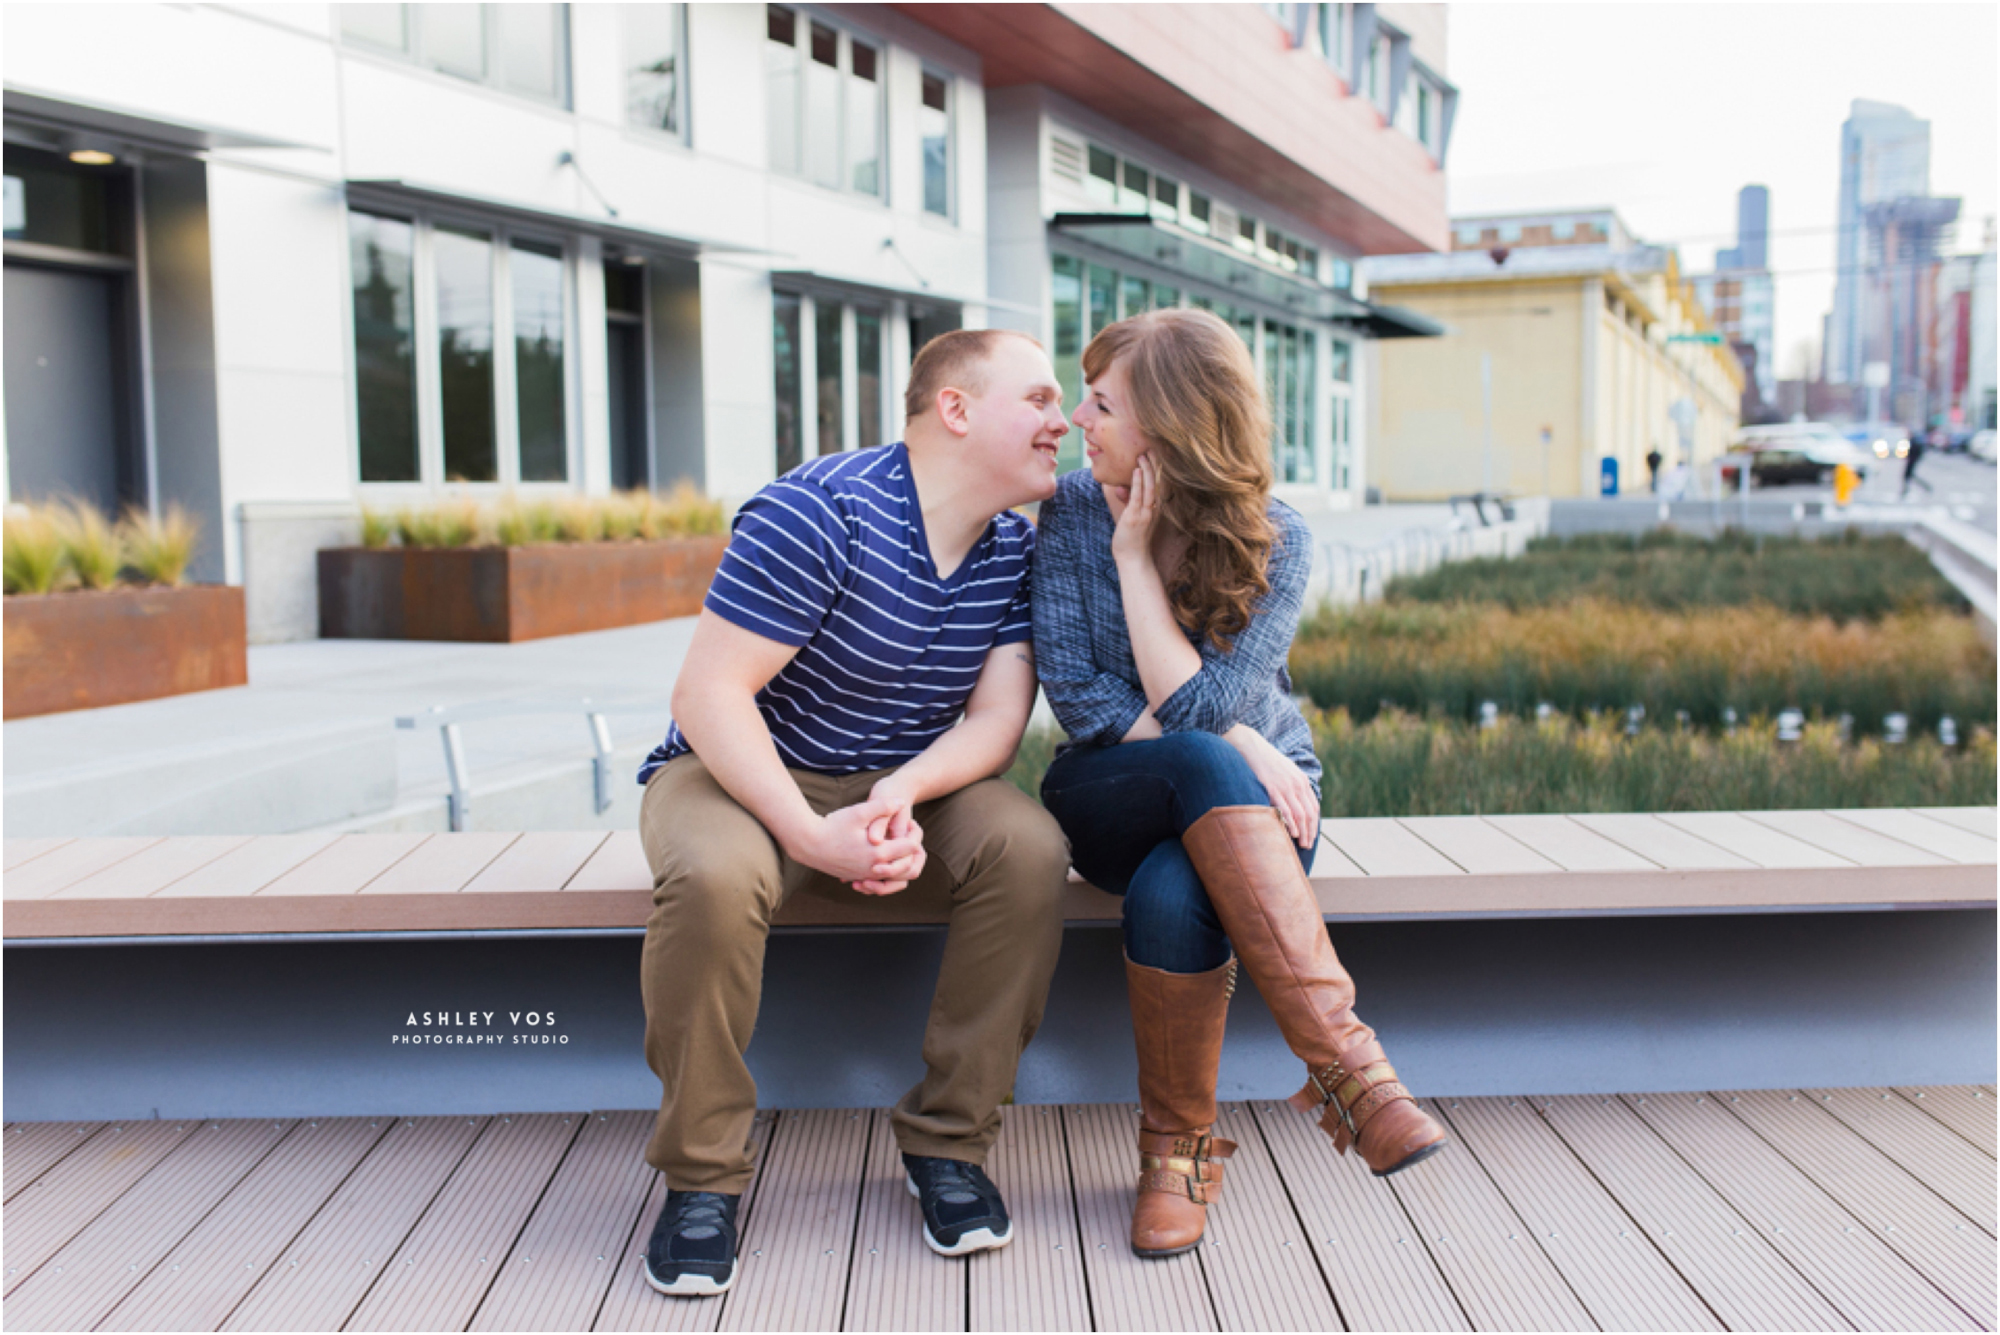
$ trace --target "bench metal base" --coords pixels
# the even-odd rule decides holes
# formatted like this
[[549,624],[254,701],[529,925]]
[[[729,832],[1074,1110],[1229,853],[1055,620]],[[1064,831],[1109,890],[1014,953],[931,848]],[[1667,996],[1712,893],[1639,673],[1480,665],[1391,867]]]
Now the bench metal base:
[[[9,1121],[561,1110],[653,1106],[659,1087],[642,1060],[637,937],[77,946],[6,950],[4,1115]],[[1336,924],[1335,941],[1359,982],[1362,1013],[1378,1029],[1404,1078],[1421,1096],[1993,1082],[1995,1075],[1995,914],[1991,909],[1926,912]],[[750,1059],[766,1107],[887,1105],[919,1077],[921,1035],[943,938],[936,930],[778,934],[770,944],[764,1005]],[[1117,930],[1070,929],[1043,1030],[1024,1058],[1016,1094],[1021,1103],[1122,1101],[1134,1097],[1135,1068]],[[1233,1006],[1220,1086],[1224,1098],[1283,1097],[1301,1078],[1254,989],[1244,986]]]

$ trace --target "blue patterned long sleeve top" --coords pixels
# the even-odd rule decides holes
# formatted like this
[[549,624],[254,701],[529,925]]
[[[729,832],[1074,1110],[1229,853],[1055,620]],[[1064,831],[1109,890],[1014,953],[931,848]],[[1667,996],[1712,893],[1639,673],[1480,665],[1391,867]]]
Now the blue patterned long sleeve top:
[[[1055,496],[1040,505],[1032,580],[1033,641],[1041,687],[1072,745],[1115,745],[1148,706],[1127,631],[1120,579],[1110,547],[1115,525],[1101,488],[1085,468],[1063,476]],[[1240,722],[1256,730],[1296,763],[1318,789],[1322,775],[1309,727],[1294,701],[1286,661],[1302,609],[1311,560],[1310,531],[1297,511],[1273,498],[1267,512],[1280,533],[1267,566],[1268,592],[1254,604],[1250,623],[1227,653],[1207,638],[1189,637],[1203,660],[1200,670],[1162,703],[1154,715],[1165,733],[1200,731],[1222,734]]]

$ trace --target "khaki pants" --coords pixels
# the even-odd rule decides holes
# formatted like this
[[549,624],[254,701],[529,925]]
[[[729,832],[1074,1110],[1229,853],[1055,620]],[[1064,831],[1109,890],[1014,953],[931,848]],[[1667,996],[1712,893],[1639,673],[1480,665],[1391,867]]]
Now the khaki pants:
[[[741,1193],[754,1173],[747,1151],[757,1092],[744,1058],[758,1016],[767,933],[778,907],[793,893],[854,897],[853,889],[786,856],[763,826],[722,789],[699,758],[689,753],[668,762],[647,784],[639,820],[643,844],[655,882],[642,965],[647,1059],[664,1086],[660,1113],[645,1156],[673,1189]],[[1011,1090],[1019,1058],[1040,1022],[1061,939],[1068,847],[1053,817],[1008,782],[990,778],[914,809],[928,855],[922,875],[900,893],[949,910],[946,946],[923,1044],[926,1073],[891,1115],[898,1144],[907,1153],[982,1163],[1000,1128],[999,1106]],[[884,770],[837,777],[790,770],[809,805],[822,814],[863,801]]]

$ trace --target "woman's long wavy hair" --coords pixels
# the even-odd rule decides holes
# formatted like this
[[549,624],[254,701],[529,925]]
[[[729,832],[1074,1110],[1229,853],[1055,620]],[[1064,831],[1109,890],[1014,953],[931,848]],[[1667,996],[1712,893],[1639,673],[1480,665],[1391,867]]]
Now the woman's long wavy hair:
[[1169,581],[1169,602],[1180,625],[1228,650],[1249,623],[1253,604],[1268,591],[1267,561],[1279,534],[1266,512],[1272,482],[1271,421],[1247,347],[1226,322],[1210,312],[1192,308],[1159,310],[1131,317],[1102,329],[1082,353],[1085,379],[1098,380],[1115,361],[1124,364],[1137,426],[1150,441],[1162,486],[1160,519],[1189,542],[1182,567]]

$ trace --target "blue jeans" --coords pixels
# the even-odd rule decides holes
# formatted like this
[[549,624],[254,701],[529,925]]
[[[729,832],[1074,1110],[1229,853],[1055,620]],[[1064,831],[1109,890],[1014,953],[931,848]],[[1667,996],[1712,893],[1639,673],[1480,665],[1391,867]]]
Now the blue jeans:
[[[1156,740],[1071,749],[1051,763],[1042,784],[1042,801],[1069,838],[1075,869],[1097,887],[1124,898],[1123,927],[1126,955],[1136,963],[1175,973],[1199,973],[1220,967],[1231,957],[1228,939],[1179,836],[1215,806],[1269,805],[1269,795],[1236,749],[1217,735],[1199,732],[1174,734]],[[1314,849],[1299,849],[1302,864],[1310,870]]]

